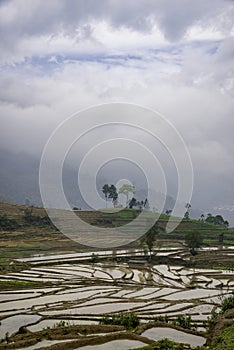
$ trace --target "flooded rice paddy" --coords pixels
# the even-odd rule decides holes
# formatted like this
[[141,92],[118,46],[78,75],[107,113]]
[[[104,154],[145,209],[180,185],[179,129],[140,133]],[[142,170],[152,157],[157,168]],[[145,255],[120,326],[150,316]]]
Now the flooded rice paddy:
[[116,350],[126,350],[144,346],[145,344],[145,343],[135,340],[129,340],[125,339],[127,340],[114,340],[110,342],[108,342],[104,344],[89,346],[80,347],[79,350],[111,350],[109,349]]
[[148,338],[155,340],[155,341],[167,338],[170,340],[177,342],[186,343],[192,346],[201,346],[205,344],[205,338],[197,335],[191,334],[174,329],[167,327],[155,327],[145,331],[142,335]]
[[[191,315],[192,323],[196,325],[203,330],[212,312],[218,309],[222,300],[233,292],[234,280],[234,272],[226,271],[217,271],[205,269],[187,269],[181,266],[156,265],[152,266],[148,265],[133,268],[125,263],[78,263],[65,261],[65,257],[57,255],[52,257],[41,257],[31,258],[32,268],[16,273],[0,276],[1,280],[43,282],[47,283],[45,288],[38,288],[22,289],[15,287],[10,291],[0,291],[0,337],[3,338],[6,334],[10,335],[16,332],[23,326],[32,332],[39,331],[48,327],[52,328],[61,321],[71,325],[98,324],[100,319],[105,315],[112,315],[117,313],[134,311],[143,323],[154,320],[157,316],[166,316],[173,321],[179,314]],[[141,335],[149,339],[158,340],[166,337],[175,341],[188,343],[192,345],[201,345],[205,343],[204,337],[173,329],[169,327],[154,327],[147,330]],[[121,339],[94,346],[83,346],[78,349],[128,349],[145,345],[142,341],[125,339]],[[24,349],[35,349],[42,346],[50,346],[51,342],[43,340],[43,344],[36,344]],[[67,259],[72,259],[71,253]],[[49,261],[51,265],[46,265]],[[39,261],[40,265],[35,264]]]

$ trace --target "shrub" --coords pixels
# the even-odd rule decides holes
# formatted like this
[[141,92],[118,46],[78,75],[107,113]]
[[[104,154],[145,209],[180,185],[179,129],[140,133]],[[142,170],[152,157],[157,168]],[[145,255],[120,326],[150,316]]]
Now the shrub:
[[5,335],[1,340],[1,342],[7,342],[8,344],[9,340],[9,332],[6,332]]
[[0,218],[0,231],[4,231],[5,229],[5,231],[14,230],[18,228],[19,226],[19,225],[16,220],[7,218],[7,216],[5,215],[1,215]]
[[161,315],[154,318],[155,323],[156,322],[162,322],[169,323],[169,319],[167,315],[163,316]]
[[24,209],[24,217],[25,221],[30,222],[31,222],[33,212],[33,208],[32,207],[28,208],[30,207]]
[[221,313],[223,313],[228,310],[232,308],[234,308],[234,295],[229,297],[228,297],[223,300],[221,304]]
[[69,321],[61,320],[59,322],[54,324],[53,328],[62,328],[69,327],[71,324],[70,325]]
[[91,263],[95,263],[99,262],[100,259],[98,254],[92,253],[91,260],[90,258]]
[[211,317],[208,317],[208,327],[211,328],[213,324],[215,324],[217,320],[217,318],[219,314],[214,310],[212,310],[211,315]]
[[31,208],[27,208],[24,210],[24,214],[23,218],[25,222],[26,225],[31,225],[36,226],[42,228],[51,228],[57,230],[57,229],[53,224],[50,219],[47,215],[42,217],[41,216],[33,215],[33,209]]
[[109,316],[105,316],[100,320],[100,324],[104,324],[119,325],[123,326],[128,329],[136,328],[139,324],[139,320],[136,314],[132,312],[130,313],[125,313],[127,314],[122,313],[115,315],[114,315],[110,318]]
[[184,315],[178,315],[176,319],[174,320],[173,324],[174,324],[186,329],[191,329],[191,317],[189,314],[188,316]]
[[189,249],[191,254],[194,255],[196,255],[197,251],[196,253],[197,248],[200,248],[202,245],[203,241],[203,237],[201,233],[202,232],[196,231],[190,231],[192,232],[188,232],[185,237],[185,242]]

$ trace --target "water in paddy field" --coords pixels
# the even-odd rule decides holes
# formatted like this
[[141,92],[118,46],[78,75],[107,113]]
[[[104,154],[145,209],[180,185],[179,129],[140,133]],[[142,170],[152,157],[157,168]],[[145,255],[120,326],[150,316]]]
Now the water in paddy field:
[[[127,264],[106,263],[92,264],[67,262],[66,259],[73,259],[73,254],[61,255],[39,257],[40,266],[37,266],[38,257],[31,258],[32,268],[28,268],[18,273],[11,273],[0,277],[1,280],[22,281],[45,281],[50,283],[50,287],[34,288],[20,290],[15,287],[10,290],[0,292],[0,315],[1,319],[0,332],[0,337],[4,337],[7,332],[11,334],[17,332],[20,326],[26,326],[30,331],[34,332],[47,327],[52,327],[62,319],[72,325],[98,324],[103,315],[112,315],[117,313],[134,311],[143,323],[150,321],[157,317],[166,315],[171,321],[179,315],[191,315],[191,322],[202,329],[206,326],[207,319],[211,316],[211,312],[219,308],[221,302],[225,296],[231,295],[234,287],[234,273],[230,271],[217,271],[209,269],[190,269],[179,266],[158,265],[133,268]],[[200,345],[205,343],[205,337],[178,331],[167,327],[162,329],[156,328],[149,329],[142,334],[148,338],[157,340],[159,336],[174,334],[173,340],[180,342],[186,342],[192,345]],[[131,349],[137,340],[119,340],[119,342],[110,342],[99,348],[104,349],[111,345],[119,349]],[[46,265],[47,261],[52,261],[52,265]],[[84,349],[95,349],[87,345]],[[125,249],[121,254],[127,254]]]
[[121,350],[125,350],[132,349],[146,345],[145,343],[135,340],[113,340],[113,341],[98,345],[89,346],[79,347],[79,350]]
[[201,346],[205,344],[206,340],[204,337],[199,336],[180,331],[172,328],[166,327],[155,327],[150,329],[149,329],[142,333],[142,335],[148,338],[155,340],[155,341],[160,340],[166,338],[173,341],[188,344],[194,347],[197,346]]

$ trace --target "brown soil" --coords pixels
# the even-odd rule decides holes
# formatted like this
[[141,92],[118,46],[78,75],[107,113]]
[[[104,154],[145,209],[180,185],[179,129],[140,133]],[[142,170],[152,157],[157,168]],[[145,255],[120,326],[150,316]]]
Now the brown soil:
[[[74,339],[74,341],[70,341],[65,343],[58,343],[45,348],[45,349],[50,350],[60,350],[67,349],[65,350],[73,349],[76,347],[81,346],[99,344],[118,339],[131,339],[143,341],[147,344],[151,344],[153,341],[134,333],[125,332],[124,327],[120,326],[98,325],[75,325],[77,326],[50,328],[37,332],[33,333],[29,332],[26,328],[22,327],[17,334],[10,337],[7,342],[0,344],[0,350],[4,350],[20,348],[31,346],[44,339],[51,340],[59,340]],[[111,333],[104,335],[98,335],[98,333]]]

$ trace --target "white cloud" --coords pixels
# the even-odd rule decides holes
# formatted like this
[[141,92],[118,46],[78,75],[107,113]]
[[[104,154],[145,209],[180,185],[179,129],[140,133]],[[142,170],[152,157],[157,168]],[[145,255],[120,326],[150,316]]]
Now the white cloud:
[[105,0],[98,2],[94,0],[65,1],[51,0],[46,4],[38,0],[11,0],[0,4],[0,29],[3,34],[0,43],[0,58],[2,62],[16,62],[21,61],[26,57],[31,57],[37,55],[53,54],[90,53],[121,51],[127,53],[141,49],[151,49],[165,44],[169,41],[176,42],[180,41],[185,37],[187,41],[202,40],[215,40],[225,38],[233,29],[233,17],[234,7],[232,1],[220,0],[204,1],[198,0],[192,3],[185,0],[159,0],[125,1],[121,0],[117,1]]
[[[1,146],[14,150],[24,150],[39,155],[52,130],[63,120],[77,110],[102,102],[121,101],[136,103],[159,110],[176,126],[186,141],[193,157],[196,176],[195,196],[197,203],[208,203],[206,190],[213,191],[215,200],[220,199],[223,204],[227,194],[233,196],[233,137],[233,57],[234,53],[233,24],[233,2],[222,0],[188,2],[184,0],[174,1],[165,0],[123,1],[104,0],[100,2],[88,0],[70,1],[51,0],[45,4],[39,0],[14,0],[2,2],[0,6],[0,29],[2,34],[0,45],[1,78],[0,83]],[[226,178],[221,184],[220,177]],[[228,182],[230,189],[226,189]]]

